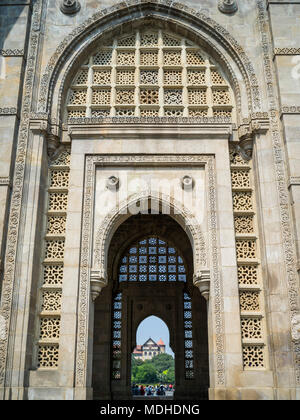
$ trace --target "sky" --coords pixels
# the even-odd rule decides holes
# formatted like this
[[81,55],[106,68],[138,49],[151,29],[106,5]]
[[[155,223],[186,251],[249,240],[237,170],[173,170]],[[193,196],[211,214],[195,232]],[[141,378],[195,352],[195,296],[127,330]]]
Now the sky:
[[166,353],[171,354],[174,358],[174,354],[169,346],[169,331],[167,325],[159,318],[155,316],[150,316],[141,322],[137,330],[137,335],[136,344],[141,345],[145,343],[151,337],[156,343],[161,337],[166,346]]

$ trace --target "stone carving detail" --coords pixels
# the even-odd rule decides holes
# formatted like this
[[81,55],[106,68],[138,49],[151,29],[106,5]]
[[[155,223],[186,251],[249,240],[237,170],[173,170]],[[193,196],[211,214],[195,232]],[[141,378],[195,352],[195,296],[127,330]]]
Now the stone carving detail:
[[292,318],[292,339],[296,341],[300,340],[300,314],[295,314]]
[[63,277],[63,265],[45,265],[43,271],[43,284],[44,286],[51,285],[61,286],[62,285]]
[[251,215],[238,216],[240,215],[234,217],[235,232],[238,234],[254,233],[253,216]]
[[240,294],[240,307],[241,311],[258,311],[260,310],[259,297],[259,292],[255,291],[241,291]]
[[291,47],[289,48],[275,48],[274,51],[274,55],[300,55],[300,48],[295,48]]
[[[111,72],[108,70],[94,70],[93,75],[93,83],[96,85],[110,85],[111,83]],[[126,80],[126,82],[124,76],[123,78],[121,77],[125,74],[124,73],[123,71],[117,71],[117,83],[120,84],[128,84],[129,77],[128,79],[129,72],[125,71]],[[87,84],[87,83],[88,82],[84,83]]]
[[68,188],[69,178],[69,172],[63,170],[63,171],[55,169],[52,169],[50,172],[50,187],[53,188]]
[[44,258],[41,276],[40,301],[40,314],[37,359],[37,367],[55,368],[58,366],[60,323],[60,318],[63,278],[63,269],[65,242],[64,238],[66,227],[66,211],[69,181],[70,149],[61,148],[50,162],[48,172],[49,181],[48,208]]
[[238,6],[236,0],[219,0],[218,7],[221,12],[226,14],[230,14],[234,13],[238,10]]
[[56,368],[58,365],[58,358],[59,352],[58,345],[51,345],[45,344],[47,345],[39,346],[38,353],[38,367],[47,368]]
[[[262,286],[260,269],[257,252],[258,248],[258,239],[254,236],[256,227],[254,222],[255,218],[254,210],[255,196],[252,187],[252,169],[251,164],[245,156],[241,155],[239,147],[230,146],[230,160],[232,181],[234,221],[236,239],[237,269],[241,318],[241,330],[243,350],[243,361],[244,369],[258,369],[266,366],[266,357],[264,325],[264,319],[263,315],[264,311],[263,295],[261,291]],[[254,339],[259,346],[252,345]]]
[[236,239],[236,244],[237,258],[242,260],[247,259],[255,259],[257,258],[256,251],[256,241],[253,239]]
[[45,290],[44,292],[43,290],[42,301],[42,307],[41,305],[42,312],[59,312],[61,308],[61,298],[62,294],[61,290],[54,290],[56,291],[49,290]]
[[62,0],[60,6],[60,10],[65,14],[69,14],[71,15],[77,13],[80,9],[81,6],[80,5],[79,1],[75,0]]
[[[11,313],[16,296],[19,292],[14,286],[16,267],[17,242],[19,238],[19,225],[24,226],[24,212],[20,211],[23,201],[24,186],[23,184],[26,161],[29,124],[29,119],[31,108],[31,102],[34,89],[35,71],[38,54],[40,21],[42,18],[42,0],[37,0],[32,7],[32,28],[29,39],[28,54],[29,59],[26,66],[22,102],[22,118],[20,122],[18,141],[16,145],[16,153],[13,184],[14,186],[11,197],[9,218],[7,232],[7,240],[5,262],[1,297],[0,317],[4,318],[7,332],[14,327],[15,320],[11,317]],[[8,351],[7,333],[5,338],[0,338],[0,386],[4,385],[5,372],[7,365],[10,361],[12,356]],[[0,108],[0,115],[2,110]]]
[[[230,51],[237,57],[237,63],[243,75],[249,99],[249,107],[253,109],[259,109],[261,104],[259,87],[252,63],[249,60],[244,50],[231,35],[228,31],[212,19],[203,13],[193,9],[186,5],[176,2],[166,6],[165,0],[155,0],[155,5],[150,2],[145,2],[142,0],[134,0],[131,5],[133,14],[129,16],[131,18],[138,9],[138,14],[142,13],[146,13],[148,9],[158,11],[162,8],[168,7],[170,17],[178,11],[185,13],[185,19],[188,21],[197,19],[205,28],[208,34],[212,34],[223,44],[225,43]],[[116,15],[128,7],[124,2],[113,6],[107,9],[101,10],[88,19],[80,25],[80,31],[76,29],[67,36],[61,43],[49,61],[42,79],[41,89],[39,97],[39,110],[46,110],[47,104],[48,86],[54,70],[59,60],[65,60],[68,53],[70,44],[82,36],[85,31],[98,26],[100,29],[102,23]],[[225,57],[218,51],[218,54],[222,56],[222,60],[226,63],[234,82],[236,93],[238,107],[240,110],[240,94],[237,80]],[[151,56],[152,52],[148,51],[148,62],[142,64],[149,65],[158,65]],[[203,64],[198,60],[196,62],[189,61],[193,53],[187,54],[188,64]],[[143,53],[141,56],[141,64],[143,59]],[[62,101],[60,96],[59,101]]]
[[48,216],[47,229],[47,234],[58,235],[64,234],[65,232],[66,217],[64,216]]
[[22,49],[0,49],[0,56],[15,57],[23,56],[24,54],[24,50]]
[[3,107],[5,108],[0,108],[0,115],[16,115],[17,113],[17,108],[11,107]]
[[[174,38],[164,31],[156,29],[157,46],[149,48],[140,46],[140,40],[149,34],[150,40],[154,33],[137,30],[129,37],[115,38],[111,49],[106,46],[94,53],[81,67],[73,80],[68,97],[67,110],[69,119],[83,116],[115,116],[135,118],[132,122],[137,122],[136,116],[162,116],[178,118],[192,116],[221,116],[232,118],[233,98],[229,84],[220,74],[212,60],[205,52],[199,52],[199,47],[183,38]],[[182,60],[186,54],[190,63],[186,70]],[[105,105],[106,112],[98,109],[98,105]],[[89,73],[92,79],[92,84],[87,79]],[[86,108],[86,115],[82,113],[82,107]],[[125,109],[124,105],[133,106]],[[130,45],[126,43],[130,37]],[[164,41],[172,45],[165,45]],[[152,104],[153,108],[148,109]]]
[[241,191],[239,192],[233,192],[233,205],[234,211],[252,211],[253,209],[252,191]]
[[58,339],[60,334],[60,319],[61,318],[57,317],[47,316],[49,317],[41,317],[40,324],[40,339]]
[[261,368],[265,367],[264,348],[263,346],[253,345],[246,345],[248,346],[243,346],[243,358],[244,368],[247,369],[247,368],[254,369]]
[[[82,70],[78,73],[76,78],[75,80],[75,84],[82,85],[86,85],[88,80],[88,70],[84,70],[86,69]],[[95,77],[95,72],[94,74],[94,79]],[[94,83],[96,83],[95,81]]]
[[[270,111],[270,124],[273,146],[274,163],[275,167],[281,219],[281,233],[283,240],[283,245],[288,293],[291,315],[291,329],[293,329],[292,322],[294,316],[299,313],[299,282],[298,275],[296,271],[296,263],[297,259],[292,229],[291,216],[289,210],[289,194],[286,183],[282,181],[287,178],[285,163],[285,148],[281,132],[281,124],[277,110],[279,106],[273,83],[274,83],[272,62],[273,58],[273,52],[271,48],[271,43],[269,26],[267,14],[265,8],[265,4],[263,0],[257,0],[258,20],[259,27],[261,34],[263,58],[266,81],[269,87],[268,92],[268,99]],[[293,352],[295,363],[295,374],[296,384],[300,385],[300,344],[298,339],[293,345]]]
[[262,339],[262,321],[260,317],[242,317],[241,319],[241,323],[242,339],[248,340],[255,339]]
[[48,207],[49,205],[49,211],[66,211],[67,207],[67,194],[59,192],[53,192],[49,193],[49,202]]
[[253,285],[253,286],[258,285],[258,270],[256,265],[239,265],[238,268],[238,278],[239,284],[242,288],[242,286]]
[[5,340],[6,338],[6,323],[5,319],[1,314],[0,317],[0,340]]

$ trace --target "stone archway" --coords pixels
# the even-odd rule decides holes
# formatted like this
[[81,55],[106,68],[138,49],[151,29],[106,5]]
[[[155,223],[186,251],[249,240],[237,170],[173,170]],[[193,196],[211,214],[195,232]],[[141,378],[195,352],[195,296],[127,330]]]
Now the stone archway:
[[[168,325],[170,333],[170,344],[176,356],[176,386],[175,399],[206,399],[209,387],[207,313],[206,302],[197,288],[193,286],[193,254],[188,237],[179,225],[170,216],[162,215],[133,215],[117,229],[111,240],[108,256],[108,285],[95,301],[94,345],[93,350],[93,383],[94,399],[131,399],[131,354],[136,344],[136,330],[141,321],[152,314],[158,316]],[[125,278],[121,273],[128,271]],[[177,266],[177,258],[182,264]],[[130,274],[133,268],[136,274]]]

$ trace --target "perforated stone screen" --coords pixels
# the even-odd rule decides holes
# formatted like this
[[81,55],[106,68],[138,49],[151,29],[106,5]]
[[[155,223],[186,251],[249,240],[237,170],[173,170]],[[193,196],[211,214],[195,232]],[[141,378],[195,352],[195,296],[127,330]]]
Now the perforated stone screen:
[[210,57],[197,46],[187,39],[160,30],[142,32],[137,29],[136,33],[114,39],[111,46],[100,47],[85,63],[78,71],[69,90],[67,102],[67,118],[120,116],[133,117],[165,116],[174,117],[208,117],[219,116],[232,117],[234,111],[233,102],[233,93],[225,77]]

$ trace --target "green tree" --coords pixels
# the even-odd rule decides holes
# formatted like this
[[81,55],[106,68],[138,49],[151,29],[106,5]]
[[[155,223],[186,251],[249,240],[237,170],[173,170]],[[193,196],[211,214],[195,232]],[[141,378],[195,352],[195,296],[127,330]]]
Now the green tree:
[[138,371],[138,367],[142,365],[143,365],[144,362],[140,359],[136,358],[133,354],[132,356],[131,361],[131,376],[132,382],[136,382],[136,375]]
[[175,384],[175,371],[174,367],[170,367],[169,369],[163,372],[163,376],[164,382],[169,383]]
[[135,382],[145,384],[152,384],[158,382],[157,372],[154,366],[150,363],[146,363],[142,365],[137,367],[137,372],[134,376],[135,380]]
[[151,363],[159,374],[161,374],[165,371],[171,368],[175,369],[175,363],[174,358],[170,355],[166,353],[162,353],[153,357],[148,363]]

